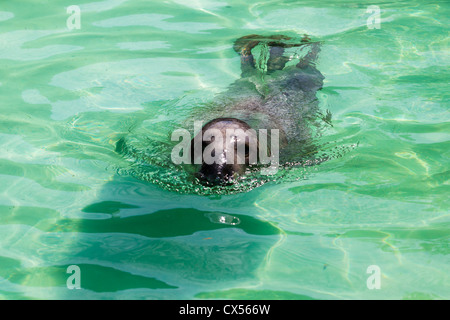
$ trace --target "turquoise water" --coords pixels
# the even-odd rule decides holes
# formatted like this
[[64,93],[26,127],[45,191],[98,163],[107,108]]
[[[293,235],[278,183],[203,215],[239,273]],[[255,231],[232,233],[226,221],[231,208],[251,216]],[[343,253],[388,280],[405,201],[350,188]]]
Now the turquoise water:
[[[70,1],[53,1],[51,5],[19,0],[0,2],[0,299],[193,299],[204,298],[265,299],[450,299],[449,262],[449,144],[448,82],[449,76],[448,43],[449,5],[447,1],[417,1],[369,2],[380,8],[379,28],[374,28],[373,12],[366,12],[370,3],[349,1],[139,1],[113,0],[76,2],[80,9],[80,28],[69,30],[71,14],[66,11]],[[327,162],[286,172],[273,181],[227,193],[223,190],[210,194],[180,178],[184,174],[164,165],[164,149],[171,131],[240,76],[239,58],[231,47],[237,38],[253,33],[307,35],[323,44],[317,66],[325,77],[323,89],[317,93],[320,108],[332,112],[333,123],[321,134],[320,145],[326,153],[345,149]],[[139,150],[140,160],[117,153],[117,142],[125,136]],[[68,266],[79,266],[81,290],[67,288]],[[380,288],[369,289],[367,267],[375,265],[380,272]]]

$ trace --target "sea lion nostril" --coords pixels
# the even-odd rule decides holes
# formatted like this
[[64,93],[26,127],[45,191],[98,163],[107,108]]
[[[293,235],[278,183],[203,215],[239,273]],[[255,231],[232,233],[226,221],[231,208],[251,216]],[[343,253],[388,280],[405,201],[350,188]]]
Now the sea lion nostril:
[[219,165],[213,164],[215,165],[203,165],[199,171],[195,175],[203,185],[223,185],[230,184],[234,182],[235,173],[233,169],[226,165]]

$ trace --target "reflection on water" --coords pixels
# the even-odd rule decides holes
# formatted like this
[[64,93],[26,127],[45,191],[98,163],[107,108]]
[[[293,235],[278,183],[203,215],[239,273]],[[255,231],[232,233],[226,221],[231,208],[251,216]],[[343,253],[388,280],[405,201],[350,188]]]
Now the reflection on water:
[[205,214],[210,220],[211,222],[216,223],[230,225],[235,225],[240,224],[241,221],[238,217],[225,214],[217,212],[211,212]]

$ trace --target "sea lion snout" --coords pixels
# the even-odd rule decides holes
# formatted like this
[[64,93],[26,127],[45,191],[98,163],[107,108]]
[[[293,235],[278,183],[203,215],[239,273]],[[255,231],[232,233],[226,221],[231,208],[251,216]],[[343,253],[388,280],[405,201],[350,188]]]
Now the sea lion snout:
[[210,165],[203,164],[200,170],[196,173],[196,177],[204,184],[209,185],[221,185],[232,184],[238,174],[241,170],[242,166],[240,168],[236,168],[232,165],[226,164],[217,164],[215,163]]
[[249,164],[252,163],[249,151],[254,150],[256,156],[257,150],[257,138],[247,123],[241,120],[233,118],[218,118],[207,123],[198,134],[191,142],[191,155],[192,163],[200,164],[199,158],[194,159],[200,155],[195,153],[195,146],[198,145],[197,151],[201,151],[201,164],[195,175],[202,183],[209,185],[224,185],[233,183],[237,177],[245,172]]

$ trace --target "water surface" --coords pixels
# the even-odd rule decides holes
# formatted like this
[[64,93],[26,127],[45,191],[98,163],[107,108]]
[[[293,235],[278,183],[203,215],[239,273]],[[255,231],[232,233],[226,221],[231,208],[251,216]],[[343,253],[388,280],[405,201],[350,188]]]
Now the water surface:
[[[449,199],[448,28],[450,12],[448,1],[418,1],[370,2],[380,7],[380,29],[368,27],[368,4],[354,1],[138,1],[114,0],[78,2],[81,14],[81,29],[68,30],[66,8],[74,3],[60,1],[47,5],[28,0],[0,3],[0,299],[187,299],[206,298],[273,299],[449,299]],[[289,176],[238,192],[207,195],[182,183],[168,186],[179,174],[171,170],[159,171],[157,176],[133,174],[143,168],[116,152],[116,144],[123,136],[132,134],[152,146],[165,144],[172,128],[188,117],[196,108],[212,99],[240,77],[239,58],[231,47],[235,39],[251,33],[308,35],[323,43],[317,67],[325,77],[324,87],[317,95],[321,109],[331,111],[334,123],[320,136],[322,145],[357,147],[317,166],[305,167]],[[69,290],[66,285],[69,265],[80,266],[82,290]],[[369,289],[367,267],[377,265],[381,272],[381,289]],[[159,156],[156,151],[152,157],[156,164]]]

